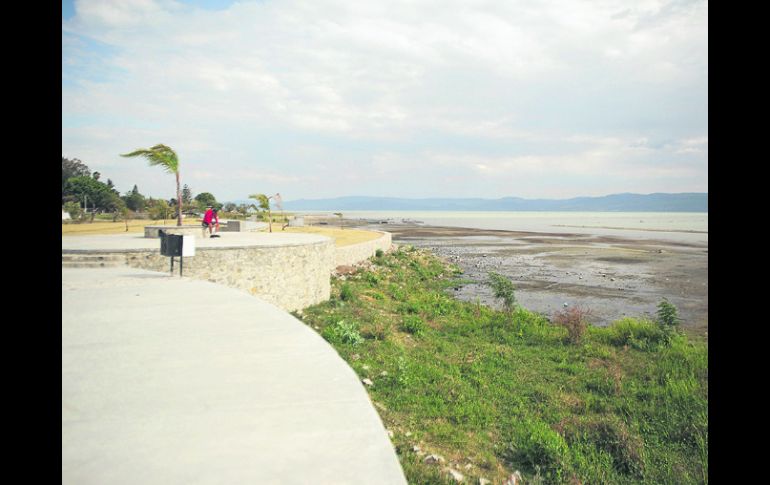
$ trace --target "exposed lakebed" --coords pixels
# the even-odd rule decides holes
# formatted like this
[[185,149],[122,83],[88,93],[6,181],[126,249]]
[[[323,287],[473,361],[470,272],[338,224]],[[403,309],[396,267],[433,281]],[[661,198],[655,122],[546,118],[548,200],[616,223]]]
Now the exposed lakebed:
[[462,268],[467,283],[458,287],[453,293],[459,299],[497,306],[490,289],[484,283],[490,270],[511,278],[516,287],[516,300],[525,308],[551,316],[569,306],[579,306],[590,309],[589,321],[596,325],[606,325],[624,316],[641,317],[654,317],[659,302],[665,297],[678,308],[683,325],[699,331],[708,331],[708,245],[664,239],[650,239],[638,240],[614,236],[564,233],[541,233],[425,226],[417,224],[390,224],[376,228],[392,233],[395,244],[411,244],[417,247],[426,248]]

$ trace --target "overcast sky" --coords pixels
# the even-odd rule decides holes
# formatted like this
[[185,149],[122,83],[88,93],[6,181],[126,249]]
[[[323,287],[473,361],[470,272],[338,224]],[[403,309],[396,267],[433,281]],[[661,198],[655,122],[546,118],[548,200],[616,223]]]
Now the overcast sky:
[[219,201],[246,199],[251,193],[281,193],[285,200],[353,195],[406,197],[565,198],[627,192],[708,192],[708,5],[706,1],[610,0],[567,1],[343,0],[182,1],[164,0],[67,0],[62,3],[62,156],[79,159],[125,193],[136,184],[145,196],[175,198],[174,177],[140,159],[121,158],[119,154],[164,142],[179,154],[182,179],[195,193],[212,192]]

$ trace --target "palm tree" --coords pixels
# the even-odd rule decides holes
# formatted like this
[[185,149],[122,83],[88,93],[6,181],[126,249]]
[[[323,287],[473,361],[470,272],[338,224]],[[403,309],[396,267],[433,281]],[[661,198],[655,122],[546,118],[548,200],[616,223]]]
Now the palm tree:
[[170,147],[162,144],[158,144],[149,149],[139,149],[127,154],[120,154],[124,157],[130,157],[141,156],[146,158],[151,166],[161,165],[166,172],[175,174],[176,178],[177,200],[177,226],[182,226],[182,217],[181,204],[182,198],[180,184],[180,180],[179,163],[177,155]]
[[262,209],[268,212],[269,232],[272,232],[272,220],[270,208],[270,204],[269,200],[275,196],[269,196],[269,197],[264,194],[253,194],[248,197],[254,199],[259,200],[259,204],[258,208]]

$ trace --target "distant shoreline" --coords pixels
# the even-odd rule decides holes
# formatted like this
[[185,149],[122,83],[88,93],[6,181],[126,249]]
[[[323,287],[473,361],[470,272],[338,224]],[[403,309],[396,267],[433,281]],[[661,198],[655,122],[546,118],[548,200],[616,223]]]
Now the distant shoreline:
[[345,215],[350,219],[360,218],[359,223],[377,224],[385,230],[402,224],[474,229],[537,233],[566,233],[602,236],[612,236],[629,239],[658,239],[708,245],[708,214],[684,213],[673,214],[593,213],[514,213],[502,214],[490,213],[476,214],[468,212],[446,212],[433,215],[425,212],[349,212]]
[[593,228],[600,229],[625,230],[643,231],[658,232],[674,232],[683,233],[704,234],[708,234],[708,231],[688,230],[666,229],[641,228],[625,227],[599,226],[573,225],[553,224],[554,227],[581,228],[589,229]]
[[506,197],[494,199],[476,198],[410,198],[388,197],[351,196],[321,199],[301,199],[284,202],[284,207],[291,211],[324,210],[329,207],[335,207],[339,211],[365,211],[378,210],[401,211],[443,211],[447,210],[460,211],[525,211],[630,212],[708,212],[708,193],[704,192],[690,193],[614,194],[596,197],[575,197],[567,199],[526,199],[518,197]]

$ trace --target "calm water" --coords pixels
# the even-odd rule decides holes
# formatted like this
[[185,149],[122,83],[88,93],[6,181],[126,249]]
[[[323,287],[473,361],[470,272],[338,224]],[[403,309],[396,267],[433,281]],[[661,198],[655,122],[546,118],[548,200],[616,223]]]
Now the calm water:
[[423,211],[344,211],[344,218],[359,219],[387,220],[399,223],[403,220],[420,221],[428,225],[535,232],[592,234],[601,235],[610,235],[640,239],[661,239],[686,242],[708,243],[708,213],[638,212],[495,212]]

